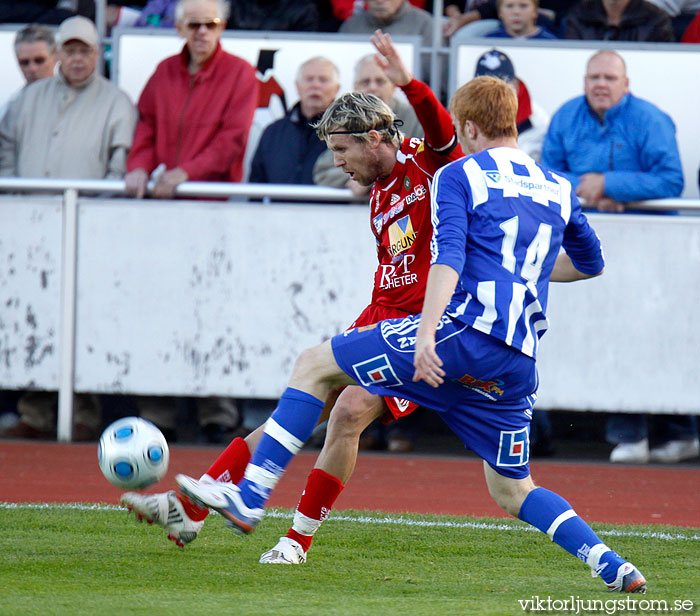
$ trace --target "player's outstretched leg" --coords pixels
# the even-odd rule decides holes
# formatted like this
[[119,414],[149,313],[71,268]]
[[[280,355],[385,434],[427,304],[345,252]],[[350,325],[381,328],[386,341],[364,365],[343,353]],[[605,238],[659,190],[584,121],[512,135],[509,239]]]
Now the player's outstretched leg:
[[242,481],[238,485],[218,483],[208,484],[184,475],[176,475],[176,481],[182,493],[200,507],[214,509],[222,515],[233,529],[243,534],[252,532],[264,515],[263,506],[291,460],[308,439],[316,424],[324,405],[320,399],[297,389],[288,388],[283,394],[275,411],[265,424],[262,438],[247,467]]
[[261,555],[259,562],[266,564],[300,564],[304,563],[314,535],[330,512],[336,500],[353,472],[357,457],[359,438],[365,428],[385,411],[383,400],[354,385],[343,390],[331,412],[324,444],[315,467],[310,474],[296,510],[292,526],[275,546]]
[[590,566],[593,577],[600,576],[611,591],[617,592],[646,593],[646,580],[639,570],[606,545],[583,519],[579,517],[568,502],[556,493],[534,485],[529,475],[523,479],[515,479],[501,475],[484,462],[485,475],[491,495],[502,508],[512,515],[532,525],[548,535],[551,540]]
[[[144,494],[129,492],[122,495],[121,502],[129,511],[134,513],[137,520],[156,524],[166,529],[168,538],[181,547],[193,541],[198,535],[209,512],[207,508],[201,508],[185,496],[170,491],[156,494]],[[262,433],[262,427],[247,436],[245,440],[239,437],[233,440],[200,479],[205,482],[217,481],[226,482],[236,482],[241,480],[250,458],[250,449],[254,448]]]
[[204,485],[196,480],[182,475],[176,476],[176,481],[184,493],[201,506],[215,509],[225,516],[231,526],[245,534],[251,532],[263,517],[265,504],[289,463],[310,436],[324,408],[324,402],[333,388],[353,382],[339,368],[334,357],[330,340],[302,353],[296,362],[289,386],[280,398],[277,408],[265,424],[263,434],[245,471],[244,477],[236,487],[225,484]]

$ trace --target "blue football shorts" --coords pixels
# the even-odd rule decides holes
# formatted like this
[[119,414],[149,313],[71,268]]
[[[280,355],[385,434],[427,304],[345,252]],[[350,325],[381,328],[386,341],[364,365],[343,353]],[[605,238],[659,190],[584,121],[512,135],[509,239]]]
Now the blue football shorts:
[[423,381],[413,382],[414,367],[413,362],[415,336],[420,320],[420,314],[404,318],[384,320],[374,325],[353,328],[333,337],[332,344],[335,359],[342,370],[371,393],[383,396],[399,396],[436,411],[465,445],[481,457],[500,474],[517,479],[529,476],[529,429],[537,384],[535,360],[496,339],[444,315],[436,331],[436,348],[446,374],[444,383],[435,389]]

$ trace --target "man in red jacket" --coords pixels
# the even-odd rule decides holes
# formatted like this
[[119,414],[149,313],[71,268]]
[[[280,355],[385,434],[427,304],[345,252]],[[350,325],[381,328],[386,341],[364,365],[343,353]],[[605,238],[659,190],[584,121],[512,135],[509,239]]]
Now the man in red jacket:
[[180,54],[167,58],[161,62],[143,90],[138,103],[139,119],[135,132],[132,149],[127,161],[126,190],[131,197],[143,198],[151,172],[159,166],[162,170],[153,189],[153,197],[171,198],[179,184],[186,181],[238,181],[242,180],[243,160],[249,131],[258,97],[258,85],[253,67],[244,60],[222,50],[219,40],[226,23],[229,6],[225,0],[181,0],[176,7],[176,29],[187,42]]

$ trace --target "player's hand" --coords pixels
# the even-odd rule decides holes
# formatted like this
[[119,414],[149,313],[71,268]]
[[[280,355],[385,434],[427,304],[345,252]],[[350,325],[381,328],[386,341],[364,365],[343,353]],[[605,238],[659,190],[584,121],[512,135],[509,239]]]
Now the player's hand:
[[621,213],[625,211],[625,207],[623,203],[617,201],[609,197],[604,196],[598,201],[597,206],[599,211],[606,212]]
[[145,169],[139,168],[127,173],[124,178],[126,192],[128,196],[140,199],[144,197],[148,181],[148,173]]
[[460,15],[453,15],[443,22],[442,31],[444,37],[449,38],[458,30],[463,26],[460,19]]
[[442,32],[444,37],[449,38],[457,32],[461,28],[468,24],[481,19],[480,15],[477,10],[472,10],[465,13],[451,11],[451,14],[447,12],[448,6],[445,10],[446,15],[448,15],[448,19],[443,23]]
[[605,184],[605,176],[601,173],[597,173],[591,172],[583,174],[580,178],[580,182],[576,190],[577,195],[581,198],[585,200],[588,205],[597,206],[600,199],[604,196]]
[[435,351],[435,340],[434,333],[431,335],[423,335],[419,332],[416,339],[414,357],[414,364],[415,370],[413,378],[414,382],[422,380],[436,388],[444,382],[445,371],[442,368],[443,363]]
[[371,36],[371,40],[378,52],[375,56],[376,60],[383,69],[390,80],[397,86],[404,86],[411,82],[413,75],[404,64],[395,47],[389,34],[385,34],[379,29]]
[[164,172],[158,180],[153,189],[153,196],[156,198],[160,198],[169,199],[173,197],[178,185],[184,182],[188,179],[188,174],[182,169],[178,167],[177,168]]
[[347,182],[346,187],[350,189],[353,195],[357,197],[364,197],[369,195],[371,191],[372,186],[365,186],[356,181],[350,178]]

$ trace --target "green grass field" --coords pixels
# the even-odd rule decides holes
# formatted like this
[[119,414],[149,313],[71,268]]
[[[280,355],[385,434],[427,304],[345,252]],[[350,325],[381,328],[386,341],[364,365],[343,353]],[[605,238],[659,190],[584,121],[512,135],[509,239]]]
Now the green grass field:
[[[366,615],[501,615],[525,613],[519,602],[537,596],[542,600],[580,599],[585,607],[602,607],[597,613],[611,613],[612,601],[625,597],[609,593],[599,579],[592,579],[586,566],[519,521],[439,516],[391,516],[376,512],[338,512],[320,529],[306,565],[298,566],[258,565],[257,558],[287,530],[290,511],[273,510],[253,535],[242,539],[226,528],[220,516],[212,515],[197,540],[183,550],[166,540],[164,530],[136,522],[117,507],[10,505],[0,503],[0,614],[97,614]],[[594,526],[606,542],[637,564],[649,580],[649,594],[629,596],[637,600],[665,600],[670,609],[683,600],[700,607],[700,529],[651,526]]]

